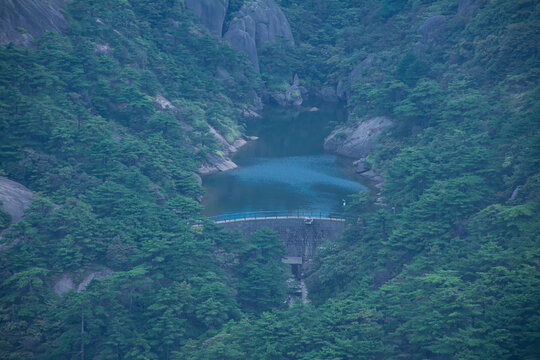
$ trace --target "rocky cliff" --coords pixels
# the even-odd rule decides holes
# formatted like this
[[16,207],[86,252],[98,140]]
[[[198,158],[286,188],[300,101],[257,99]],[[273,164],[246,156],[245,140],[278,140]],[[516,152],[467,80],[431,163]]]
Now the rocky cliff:
[[192,11],[201,24],[205,26],[211,33],[218,37],[222,37],[222,30],[224,21],[228,8],[229,0],[186,0],[185,3],[187,8]]
[[46,31],[61,32],[67,28],[68,24],[62,12],[63,10],[64,0],[2,0],[0,15],[0,44],[5,45],[12,43],[21,46],[30,47],[33,40],[44,34]]
[[278,5],[272,0],[258,0],[244,4],[228,27],[229,28],[224,37],[231,45],[234,49],[245,52],[256,70],[259,71],[259,67],[258,54],[265,44],[269,42],[281,42],[285,45],[294,45],[294,41],[289,23]]
[[[17,223],[23,219],[24,211],[30,206],[32,202],[37,196],[30,190],[21,184],[3,177],[0,177],[0,202],[1,206],[0,209],[11,216],[11,223],[3,223],[5,229],[0,232],[0,241],[6,233],[10,232],[12,228],[10,226]],[[8,244],[0,243],[0,251],[8,250],[19,243],[20,239],[16,239]],[[4,227],[0,227],[1,230]]]
[[357,159],[354,164],[357,173],[361,173],[365,177],[373,181],[375,187],[378,191],[376,204],[381,204],[383,200],[381,192],[383,185],[385,181],[378,171],[372,167],[367,158],[376,144],[378,136],[387,128],[392,125],[392,121],[386,117],[375,117],[364,121],[355,123],[355,124],[339,128],[332,132],[325,140],[324,146],[325,150],[329,151],[352,158]]

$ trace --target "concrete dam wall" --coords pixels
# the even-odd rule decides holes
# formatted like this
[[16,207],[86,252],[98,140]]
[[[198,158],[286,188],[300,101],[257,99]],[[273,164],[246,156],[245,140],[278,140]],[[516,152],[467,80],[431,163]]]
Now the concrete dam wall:
[[279,238],[283,241],[286,251],[286,258],[284,262],[295,264],[300,264],[308,262],[313,259],[317,248],[326,240],[333,241],[340,237],[346,227],[344,219],[328,218],[280,217],[274,217],[270,218],[260,218],[218,221],[217,223],[223,226],[227,231],[240,230],[246,237],[264,227],[267,227],[277,232]]

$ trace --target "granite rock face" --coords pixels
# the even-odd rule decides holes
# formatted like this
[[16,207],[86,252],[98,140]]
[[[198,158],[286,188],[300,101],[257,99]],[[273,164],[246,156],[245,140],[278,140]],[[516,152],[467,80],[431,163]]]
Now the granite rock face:
[[364,74],[372,67],[375,60],[374,56],[368,56],[353,69],[349,75],[349,83],[351,84],[354,82]]
[[73,277],[68,274],[63,274],[61,278],[56,281],[53,288],[54,292],[59,296],[61,296],[65,293],[72,290],[76,290],[77,292],[81,292],[85,290],[92,280],[114,275],[114,271],[106,267],[101,270],[97,271],[92,271],[86,274],[81,282],[76,286],[73,280]]
[[210,154],[204,163],[199,167],[198,172],[201,175],[207,175],[219,172],[222,172],[234,169],[238,167],[234,162],[227,157],[221,156],[214,154]]
[[229,0],[186,0],[185,3],[188,9],[192,11],[201,24],[203,25],[214,35],[221,38],[222,34],[223,25],[228,8]]
[[376,138],[388,127],[392,124],[391,119],[384,117],[376,117],[368,120],[344,127],[338,129],[332,132],[325,140],[324,146],[325,150],[337,153],[352,158],[358,159],[366,157],[372,150],[376,143]]
[[266,43],[279,41],[284,44],[294,46],[294,41],[289,23],[278,5],[272,0],[257,0],[243,5],[236,15],[234,20],[230,23],[229,28],[224,37],[236,50],[246,53],[255,69],[259,71],[258,53]]
[[256,138],[246,136],[235,140],[232,144],[227,141],[216,129],[209,125],[209,131],[214,137],[222,150],[222,154],[209,154],[205,162],[199,167],[198,171],[200,175],[204,175],[231,170],[239,167],[228,157],[236,152],[249,141],[256,140]]
[[375,61],[375,56],[370,55],[353,68],[348,77],[348,86],[347,90],[343,85],[343,81],[341,85],[339,83],[336,89],[336,93],[342,100],[346,99],[348,103],[351,97],[351,90],[352,86],[368,73],[373,66]]
[[68,23],[62,12],[64,4],[64,0],[2,0],[1,4],[0,19],[0,42],[3,46],[12,43],[19,46],[31,47],[33,40],[43,35],[47,31],[57,32],[60,33],[68,27]]
[[433,41],[437,39],[439,34],[444,28],[446,24],[446,17],[442,15],[437,15],[427,19],[422,25],[418,28],[417,33],[420,37],[420,41],[424,43],[428,43]]
[[427,49],[441,41],[441,33],[443,33],[446,27],[447,20],[445,16],[441,15],[435,15],[425,20],[425,22],[418,28],[417,33],[419,37],[418,41],[412,46],[412,51],[418,56],[422,57]]
[[24,212],[30,205],[37,196],[34,193],[24,186],[18,183],[4,177],[0,177],[0,200],[2,203],[2,210],[10,214],[12,218],[12,225],[22,220]]

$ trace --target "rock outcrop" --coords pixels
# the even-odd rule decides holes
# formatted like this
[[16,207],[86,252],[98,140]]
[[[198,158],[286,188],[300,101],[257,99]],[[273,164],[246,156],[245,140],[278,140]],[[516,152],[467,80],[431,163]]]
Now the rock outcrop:
[[296,74],[294,77],[293,84],[283,92],[275,92],[271,94],[272,99],[280,106],[299,106],[307,99],[308,95],[308,90],[304,87],[300,85],[299,77]]
[[37,196],[27,188],[19,183],[15,182],[4,177],[0,177],[0,200],[2,203],[2,210],[10,214],[12,218],[12,225],[22,220],[24,212],[30,205]]
[[3,46],[12,43],[20,46],[31,47],[33,40],[43,35],[47,31],[58,32],[60,33],[68,27],[68,23],[62,12],[65,0],[3,0],[1,5],[0,18],[0,42]]
[[242,138],[237,139],[231,144],[216,130],[210,125],[210,132],[214,137],[220,146],[224,154],[209,154],[206,159],[206,160],[198,169],[199,174],[204,175],[231,170],[239,167],[228,157],[236,152],[249,141],[255,140],[259,139],[257,137],[245,136]]
[[[221,149],[220,154],[211,154],[207,155],[206,159],[198,169],[198,173],[202,175],[206,175],[217,172],[230,170],[236,168],[237,166],[234,162],[230,160],[229,156],[237,151],[241,147],[246,144],[248,140],[252,140],[252,137],[245,137],[237,139],[231,144],[216,129],[209,124],[209,133],[211,133]],[[155,107],[159,110],[172,112],[180,124],[182,128],[188,131],[193,130],[193,127],[184,121],[184,116],[182,110],[177,107],[169,100],[159,93],[154,99]],[[198,152],[201,149],[194,147],[194,153]]]
[[259,71],[258,53],[267,42],[280,42],[285,45],[289,45],[294,46],[294,41],[289,23],[278,5],[272,0],[258,0],[243,5],[236,15],[234,20],[230,23],[229,28],[223,37],[237,50],[246,53],[254,68]]
[[[23,185],[8,179],[4,177],[0,177],[0,194],[1,210],[11,215],[11,222],[7,228],[0,232],[0,239],[2,239],[5,234],[11,231],[12,227],[11,226],[22,220],[24,212],[30,205],[37,196],[31,191]],[[20,239],[15,239],[10,243],[4,244],[0,244],[0,251],[8,250],[17,245],[20,241]]]
[[188,9],[192,11],[201,24],[203,25],[214,35],[221,38],[222,34],[223,25],[228,8],[229,0],[186,0],[185,3]]
[[69,291],[74,289],[78,292],[84,291],[89,284],[93,279],[97,279],[113,275],[114,271],[106,267],[101,270],[97,271],[92,271],[85,275],[82,281],[76,286],[75,285],[73,279],[69,274],[65,274],[59,279],[55,283],[53,289],[56,294],[60,296]]
[[373,182],[373,186],[377,189],[377,200],[376,205],[381,205],[384,201],[381,191],[385,182],[384,178],[377,172],[367,160],[368,156],[376,144],[377,138],[385,129],[392,125],[392,121],[388,118],[384,117],[377,117],[348,126],[342,127],[332,132],[325,140],[324,146],[325,150],[337,153],[352,158],[357,159],[354,163],[355,171]]
[[439,34],[444,28],[446,24],[446,17],[442,15],[437,15],[429,18],[418,28],[417,33],[420,37],[420,41],[424,43],[429,43],[437,39]]
[[417,33],[419,39],[412,47],[412,51],[418,56],[422,57],[424,52],[434,45],[439,42],[441,33],[445,31],[447,21],[445,16],[441,15],[436,15],[429,18],[418,28]]
[[343,99],[344,97],[349,102],[351,95],[351,89],[354,83],[356,83],[361,77],[366,75],[371,68],[372,68],[375,61],[375,56],[370,55],[353,68],[353,70],[349,74],[348,79],[348,87],[345,91],[342,81],[340,86],[339,82],[336,91],[336,95]]
[[205,162],[200,166],[198,170],[199,174],[204,175],[214,174],[213,173],[226,171],[234,169],[238,167],[234,162],[227,157],[221,156],[214,154],[209,154]]
[[353,69],[349,75],[348,79],[350,84],[354,83],[354,82],[368,71],[373,65],[375,59],[374,56],[368,56],[361,62],[356,66]]
[[353,125],[340,128],[332,132],[325,140],[324,146],[325,150],[337,153],[349,157],[357,159],[364,158],[370,153],[374,146],[377,138],[384,130],[392,124],[391,120],[385,117],[376,117],[365,121],[357,123]]

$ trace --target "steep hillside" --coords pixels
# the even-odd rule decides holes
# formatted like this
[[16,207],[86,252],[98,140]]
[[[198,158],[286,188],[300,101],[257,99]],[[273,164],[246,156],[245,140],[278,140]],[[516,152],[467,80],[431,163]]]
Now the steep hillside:
[[[539,358],[540,281],[540,213],[539,4],[535,0],[436,0],[271,0],[245,1],[117,0],[29,1],[7,1],[2,16],[0,59],[0,179],[2,206],[0,230],[9,227],[0,240],[0,358],[11,359],[436,359],[535,359]],[[287,106],[309,98],[344,103],[349,111],[348,123],[338,124],[327,146],[334,151],[348,151],[358,169],[384,178],[379,200],[366,193],[352,194],[344,211],[351,224],[341,239],[322,247],[305,278],[312,303],[288,307],[283,301],[287,291],[280,259],[283,249],[275,234],[264,230],[248,239],[223,231],[201,214],[199,174],[234,167],[226,157],[243,143],[245,116],[257,116],[261,98]],[[4,183],[26,194],[14,217]],[[227,40],[237,36],[246,46],[231,47]]]

